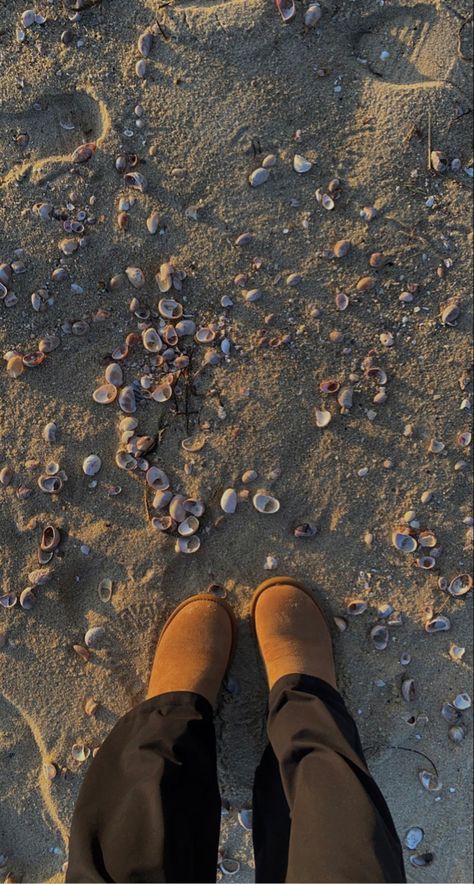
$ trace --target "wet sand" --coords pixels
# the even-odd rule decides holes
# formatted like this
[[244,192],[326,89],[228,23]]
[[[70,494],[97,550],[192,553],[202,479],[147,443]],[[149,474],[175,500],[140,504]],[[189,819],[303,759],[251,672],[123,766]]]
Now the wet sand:
[[[301,2],[294,21],[284,26],[270,0],[168,3],[106,0],[70,22],[60,0],[34,7],[47,20],[16,33],[25,4],[0,2],[0,263],[17,264],[0,307],[0,352],[33,354],[46,335],[58,336],[59,344],[40,365],[12,378],[0,364],[0,469],[11,467],[12,480],[0,488],[0,570],[3,594],[18,596],[30,584],[42,530],[50,522],[62,532],[48,584],[34,588],[36,606],[0,608],[0,789],[0,875],[9,880],[62,881],[73,804],[88,764],[73,758],[72,746],[98,747],[120,715],[143,697],[157,633],[176,603],[216,582],[224,587],[242,622],[232,692],[222,693],[217,716],[220,782],[230,813],[223,822],[222,849],[243,864],[235,880],[252,881],[251,837],[237,822],[237,809],[250,806],[253,772],[264,745],[265,681],[249,629],[248,606],[253,587],[272,572],[297,575],[313,589],[329,614],[346,618],[346,631],[333,630],[342,691],[356,719],[372,770],[387,799],[402,838],[412,825],[425,829],[419,849],[405,852],[410,881],[471,881],[470,822],[472,763],[471,709],[462,714],[467,737],[455,745],[440,709],[472,684],[472,591],[456,599],[438,582],[472,570],[470,445],[459,435],[470,430],[472,387],[470,371],[472,124],[467,1],[416,3],[325,1],[317,28],[304,28]],[[169,402],[138,401],[139,432],[156,438],[149,462],[165,471],[175,491],[205,501],[200,550],[190,556],[175,551],[175,539],[153,528],[144,472],[118,470],[120,407],[92,401],[113,352],[142,322],[128,307],[135,296],[157,327],[159,299],[172,295],[198,326],[215,323],[219,364],[200,369],[206,347],[184,339],[192,363]],[[392,534],[410,509],[416,539],[427,529],[436,536],[434,569],[424,570],[416,562],[430,547],[406,554],[393,546]],[[129,190],[115,164],[122,154],[136,154],[147,192]],[[128,385],[150,372],[150,356],[137,343],[123,365]],[[187,274],[181,289],[161,294],[154,275],[169,261]],[[105,640],[86,663],[72,650],[95,625],[105,627]],[[37,481],[51,461],[68,475],[60,494],[44,494]],[[137,75],[137,37],[158,20],[144,78]],[[336,395],[319,390],[327,378],[353,388],[353,405],[342,415]],[[250,501],[259,488],[280,500],[278,513],[260,515]],[[393,607],[386,650],[377,651],[369,634],[376,624],[387,625],[387,605]],[[218,501],[226,487],[240,492],[236,513],[224,515]],[[247,178],[272,153],[268,181],[252,189]],[[88,163],[71,164],[71,152],[86,141],[98,146]],[[442,790],[428,793],[418,778],[422,768],[439,774]],[[142,269],[146,284],[137,291],[123,276],[126,266]],[[429,634],[424,627],[435,614],[449,618],[450,630]],[[447,158],[446,172],[428,169],[429,146]],[[340,259],[323,256],[339,240],[351,240],[350,252]],[[96,476],[85,476],[81,463],[93,453],[103,462]],[[86,241],[68,258],[57,245],[74,235]],[[206,440],[200,452],[185,452],[181,441],[195,434]],[[118,226],[119,200],[132,198],[126,230]],[[435,853],[430,868],[413,868],[409,855]],[[400,687],[406,677],[415,679],[416,698],[406,703]],[[101,601],[97,586],[106,578],[114,581],[111,601]],[[308,522],[318,530],[314,538],[295,537],[294,528]],[[318,201],[335,177],[334,210]],[[58,427],[56,443],[45,442],[41,431],[52,420]],[[295,153],[313,163],[308,172],[293,171]],[[68,233],[63,224],[83,217],[84,233]],[[327,427],[316,426],[315,408],[332,413]],[[442,321],[445,306],[460,305],[452,325]],[[86,716],[82,704],[91,697],[100,704],[95,716]],[[368,605],[358,617],[346,612],[354,598]],[[157,211],[157,234],[149,234],[145,221]],[[380,267],[370,267],[369,256],[379,251],[385,256]],[[259,477],[246,487],[240,477],[251,468]],[[453,643],[466,651],[457,662],[449,654]],[[376,207],[375,220],[361,218],[363,207]],[[344,291],[348,307],[339,311],[334,298]],[[356,288],[365,275],[373,278],[373,288]],[[253,234],[248,245],[235,245],[239,234]],[[245,300],[243,292],[259,289],[259,300]],[[57,775],[49,781],[43,765],[54,764]],[[37,203],[53,207],[39,217]]]

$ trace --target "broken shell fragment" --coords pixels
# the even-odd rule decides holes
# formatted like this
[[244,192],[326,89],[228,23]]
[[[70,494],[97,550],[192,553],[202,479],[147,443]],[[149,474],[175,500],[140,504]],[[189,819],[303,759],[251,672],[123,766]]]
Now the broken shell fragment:
[[403,678],[401,685],[401,691],[403,699],[407,702],[412,702],[415,698],[416,693],[415,690],[415,683],[413,678]]
[[375,625],[371,630],[370,635],[373,642],[374,646],[377,650],[384,650],[388,647],[389,635],[388,629],[384,626],[380,625]]
[[428,452],[437,454],[440,453],[445,449],[445,445],[441,440],[431,439],[428,448]]
[[373,206],[365,206],[360,212],[360,217],[364,220],[369,222],[376,219],[378,215],[377,209]]
[[112,597],[113,591],[113,581],[109,578],[103,578],[98,585],[98,594],[101,601],[105,603],[110,601]]
[[90,651],[84,646],[77,644],[75,644],[72,646],[75,653],[85,662],[86,662],[90,659],[91,655]]
[[86,715],[91,716],[95,715],[99,708],[99,704],[95,699],[89,698],[84,701],[83,708]]
[[317,427],[322,428],[326,427],[330,422],[332,418],[331,412],[324,408],[315,408],[315,415],[316,423]]
[[304,523],[294,528],[293,533],[295,537],[300,538],[310,538],[314,537],[317,533],[317,527],[309,523]]
[[464,657],[465,651],[465,647],[459,646],[452,642],[449,649],[449,654],[452,660],[459,662]]
[[231,514],[235,513],[237,506],[237,495],[235,489],[229,488],[224,491],[221,497],[220,502],[221,509],[227,514]]
[[368,606],[364,600],[358,599],[354,599],[349,601],[346,607],[346,612],[352,616],[356,616],[360,615],[366,611]]
[[427,791],[432,792],[439,792],[442,788],[442,784],[439,780],[438,775],[425,769],[420,771],[419,772],[419,779],[422,785]]
[[259,491],[253,496],[252,502],[255,509],[259,512],[265,514],[275,514],[280,508],[280,502],[275,498],[263,491]]
[[344,632],[346,631],[348,626],[347,622],[344,617],[338,616],[334,616],[333,619],[336,626],[340,632]]
[[433,633],[447,631],[451,628],[451,623],[448,617],[444,615],[436,615],[428,621],[425,625],[425,631],[429,633]]
[[75,760],[82,763],[88,759],[90,755],[91,750],[83,744],[79,743],[75,743],[71,749],[71,754]]
[[348,414],[353,404],[353,387],[346,386],[340,389],[337,399],[340,407],[341,414]]
[[105,405],[110,404],[116,399],[118,392],[117,387],[111,383],[107,383],[102,385],[93,392],[93,398],[96,403]]
[[448,585],[447,590],[452,596],[457,597],[463,596],[471,590],[473,585],[472,576],[468,574],[462,574],[455,577]]
[[457,300],[453,299],[443,306],[440,312],[439,318],[442,325],[453,325],[459,317],[460,313],[460,305]]
[[125,174],[123,178],[124,182],[127,186],[137,190],[143,193],[147,191],[148,185],[147,179],[140,172],[132,171]]
[[411,855],[409,859],[411,865],[417,868],[422,868],[431,865],[434,860],[434,853],[430,852],[425,852],[427,853],[416,855]]
[[101,468],[102,464],[101,458],[96,455],[90,455],[83,460],[82,468],[84,473],[89,476],[93,476],[99,472]]
[[181,446],[185,451],[193,453],[200,451],[204,447],[205,443],[205,439],[203,437],[195,436],[193,437],[188,437],[182,440]]
[[447,170],[448,166],[448,160],[441,150],[432,150],[430,154],[430,158],[431,166],[436,173],[443,173]]

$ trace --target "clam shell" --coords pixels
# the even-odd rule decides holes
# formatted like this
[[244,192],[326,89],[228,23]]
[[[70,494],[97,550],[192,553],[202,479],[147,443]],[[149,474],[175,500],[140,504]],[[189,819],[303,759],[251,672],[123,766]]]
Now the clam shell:
[[51,568],[42,568],[38,569],[35,569],[28,574],[28,580],[32,586],[41,586],[47,584],[51,578],[53,571]]
[[111,383],[107,383],[102,385],[93,392],[93,398],[96,403],[105,405],[110,404],[117,398],[118,392],[117,387]]
[[468,447],[470,444],[472,439],[472,435],[470,431],[464,431],[458,435],[457,440],[458,444],[464,447]]
[[178,532],[180,536],[185,537],[189,537],[193,535],[198,531],[200,523],[198,519],[194,515],[189,515],[179,524],[178,528]]
[[158,304],[158,309],[161,316],[166,319],[180,319],[183,314],[183,308],[181,304],[173,299],[161,299]]
[[224,513],[231,514],[235,513],[237,506],[237,494],[235,490],[231,488],[227,488],[223,493],[220,500],[220,505]]
[[123,369],[119,364],[115,363],[110,363],[107,367],[105,371],[105,379],[107,383],[118,387],[122,386],[123,382]]
[[181,495],[175,495],[171,500],[169,504],[169,513],[173,520],[179,523],[185,520],[187,516],[187,512],[184,506],[185,498]]
[[99,708],[99,704],[95,699],[89,698],[84,701],[83,708],[86,715],[91,716],[95,715]]
[[339,381],[336,379],[328,379],[321,381],[319,387],[321,392],[334,394],[338,392],[340,385]]
[[6,367],[6,371],[9,377],[16,379],[24,372],[25,368],[22,357],[16,353],[8,359]]
[[340,258],[345,257],[349,253],[351,246],[351,241],[344,239],[336,242],[332,249],[336,258]]
[[42,437],[45,441],[53,443],[56,442],[57,430],[57,426],[54,422],[50,422],[42,429]]
[[438,150],[432,150],[430,154],[430,158],[431,166],[437,173],[442,173],[446,171],[448,167],[448,160],[445,156],[442,151]]
[[315,415],[316,423],[317,427],[322,428],[326,427],[330,422],[332,418],[331,412],[324,408],[315,408]]
[[376,282],[375,277],[365,276],[360,278],[356,285],[356,290],[360,292],[368,292],[374,289]]
[[454,597],[461,597],[468,593],[472,588],[473,583],[472,576],[468,574],[460,574],[451,580],[446,590]]
[[294,528],[293,533],[295,537],[300,538],[311,538],[317,535],[317,527],[309,523],[304,523]]
[[431,453],[436,453],[436,454],[440,453],[445,449],[445,445],[441,440],[431,439],[427,450]]
[[151,466],[146,473],[146,481],[149,486],[155,490],[167,490],[170,486],[169,480],[164,471],[155,466]]
[[136,267],[128,267],[125,269],[125,273],[130,283],[133,287],[137,289],[141,289],[145,284],[145,277],[143,272],[140,268]]
[[234,859],[226,857],[222,857],[219,862],[219,868],[221,872],[225,875],[229,876],[237,874],[240,870],[241,867],[240,862]]
[[303,156],[295,153],[293,160],[293,168],[297,173],[302,174],[307,172],[311,170],[313,163],[308,160]]
[[154,401],[161,402],[165,402],[170,400],[173,394],[173,388],[168,384],[164,383],[159,385],[151,392],[151,397]]
[[18,600],[16,594],[12,592],[11,592],[0,595],[0,605],[5,608],[11,608],[16,605]]
[[466,649],[464,647],[456,645],[455,643],[451,643],[449,650],[449,655],[455,662],[459,662],[463,658]]
[[442,784],[439,780],[438,775],[425,769],[420,771],[419,772],[419,779],[422,785],[427,791],[432,792],[439,792],[442,788]]
[[90,476],[94,476],[100,471],[102,464],[101,458],[96,455],[88,455],[84,460],[82,466],[83,471],[86,475]]
[[197,552],[199,549],[201,544],[198,536],[194,534],[190,537],[179,537],[176,541],[175,548],[176,552],[181,552],[187,554],[191,554]]
[[129,414],[133,414],[137,408],[134,390],[132,386],[124,386],[120,392],[118,398],[118,402],[121,409],[124,413]]
[[14,476],[14,473],[10,466],[6,466],[0,469],[0,483],[5,487],[9,485],[12,480]]
[[436,615],[428,621],[425,625],[425,631],[429,633],[441,632],[448,631],[451,627],[451,623],[448,617],[444,615]]
[[176,332],[178,337],[182,337],[194,335],[196,329],[196,325],[193,320],[186,319],[178,321],[175,327]]
[[304,15],[304,22],[305,26],[309,28],[314,27],[317,25],[322,15],[322,11],[321,6],[317,3],[312,3],[307,9]]
[[168,505],[172,499],[173,495],[171,491],[167,490],[158,490],[153,499],[152,505],[154,509],[162,509]]
[[248,178],[249,184],[253,187],[257,187],[265,183],[269,179],[270,175],[268,169],[262,167],[258,167],[250,173]]
[[448,733],[449,739],[453,742],[457,744],[461,743],[464,739],[467,733],[467,729],[465,725],[461,722],[460,724],[454,725],[449,728]]
[[137,467],[137,462],[135,457],[130,453],[120,448],[116,453],[115,458],[115,462],[119,469],[126,470],[135,470]]
[[441,708],[441,715],[445,721],[451,724],[458,722],[461,717],[461,712],[452,704],[448,702],[444,702]]
[[211,328],[207,327],[200,327],[196,332],[194,337],[197,343],[208,344],[212,342],[216,337],[215,333]]
[[49,552],[57,548],[60,542],[61,538],[59,530],[55,526],[50,524],[44,528],[40,542],[40,548],[44,551]]
[[79,743],[74,743],[71,749],[71,754],[76,761],[83,763],[89,758],[91,750],[83,744]]
[[357,616],[362,614],[367,611],[368,604],[364,600],[360,599],[354,599],[349,601],[346,607],[346,613],[352,616]]
[[275,498],[269,495],[264,491],[258,491],[252,499],[253,507],[259,512],[265,514],[275,514],[280,508],[280,502]]
[[362,209],[360,213],[360,217],[364,220],[370,222],[378,217],[378,213],[376,208],[372,206],[367,206]]
[[46,357],[43,351],[39,350],[27,354],[23,356],[23,364],[28,368],[33,368],[43,363]]
[[151,50],[153,46],[154,37],[150,30],[147,30],[139,35],[137,42],[137,48],[142,57],[147,58],[150,54]]
[[339,392],[337,399],[338,403],[341,407],[341,414],[347,414],[353,404],[353,388],[348,386],[344,386]]
[[102,602],[106,603],[110,601],[112,597],[113,591],[113,581],[109,578],[103,578],[99,583],[97,588],[99,597]]
[[92,627],[87,630],[84,637],[84,643],[88,649],[97,649],[103,646],[104,641],[105,637],[105,631],[104,627],[96,626],[97,627]]
[[333,619],[336,626],[340,632],[344,632],[347,630],[348,624],[344,617],[338,616],[334,616]]
[[37,600],[35,594],[31,588],[27,586],[21,593],[19,597],[20,606],[25,610],[31,610],[35,605]]
[[411,850],[415,850],[419,845],[422,841],[424,837],[424,830],[419,827],[413,827],[407,831],[405,837],[405,845]]
[[392,533],[392,544],[400,551],[407,553],[414,552],[418,547],[417,540],[411,534],[400,531],[396,531]]
[[90,651],[84,646],[77,644],[75,644],[72,646],[75,653],[85,662],[86,662],[90,659],[91,655]]
[[460,305],[458,301],[452,300],[442,307],[439,318],[442,325],[453,325],[460,316]]
[[162,350],[163,346],[162,340],[155,328],[150,327],[142,333],[142,339],[143,345],[146,350],[150,352],[158,353]]
[[38,485],[44,493],[53,494],[58,493],[62,490],[63,486],[63,481],[58,475],[52,476],[43,475],[38,478]]
[[185,451],[194,453],[200,451],[204,447],[205,443],[204,437],[198,436],[194,436],[192,437],[188,437],[182,440],[181,446]]
[[144,175],[138,172],[134,171],[130,171],[124,175],[123,180],[126,186],[144,193],[148,189],[148,184],[147,180]]
[[387,648],[389,640],[389,634],[388,630],[385,626],[379,625],[375,625],[371,630],[370,635],[375,648],[378,650],[384,650]]
[[472,702],[470,695],[466,691],[457,695],[453,702],[453,704],[457,710],[461,710],[463,711],[467,709],[471,708]]
[[183,506],[186,512],[198,518],[200,518],[204,514],[205,508],[203,501],[192,499],[185,499],[183,502]]
[[168,515],[164,514],[160,516],[156,516],[151,519],[151,523],[152,527],[159,531],[166,532],[171,532],[176,528],[176,524],[173,519]]
[[418,855],[411,855],[409,859],[411,865],[417,868],[422,868],[431,865],[434,860],[434,853],[430,852],[428,852]]
[[407,702],[411,702],[414,701],[416,693],[415,688],[415,683],[413,678],[403,678],[401,685],[401,691],[403,699]]
[[437,543],[437,539],[435,535],[431,532],[426,530],[420,532],[418,539],[420,546],[427,548],[432,548],[436,547]]
[[416,563],[418,567],[424,570],[430,570],[434,568],[436,564],[436,559],[432,556],[422,556],[416,559]]

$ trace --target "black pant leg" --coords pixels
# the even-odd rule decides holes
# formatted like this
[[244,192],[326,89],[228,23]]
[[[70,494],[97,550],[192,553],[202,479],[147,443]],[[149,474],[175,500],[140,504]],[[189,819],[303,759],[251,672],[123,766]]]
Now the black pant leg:
[[121,718],[101,747],[86,775],[79,794],[72,822],[66,882],[215,882],[216,875],[221,806],[217,780],[215,735],[212,708],[206,699],[194,693],[176,692],[162,695],[145,701]]
[[[327,683],[317,678],[295,674],[280,679],[270,692],[268,728],[269,738],[278,762],[282,786],[290,810],[291,820],[286,876],[275,880],[294,882],[405,882],[405,876],[401,846],[387,804],[367,768],[356,726],[339,693]],[[263,871],[259,881],[269,880]],[[270,802],[266,813],[271,814]]]
[[285,880],[287,868],[291,826],[289,806],[283,789],[278,762],[271,745],[267,745],[255,774],[253,792],[253,818],[252,831],[255,865],[255,878],[257,882],[281,882]]

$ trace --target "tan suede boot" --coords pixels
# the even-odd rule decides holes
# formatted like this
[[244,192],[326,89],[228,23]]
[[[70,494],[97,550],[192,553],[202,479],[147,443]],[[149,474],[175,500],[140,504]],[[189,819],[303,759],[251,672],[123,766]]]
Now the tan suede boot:
[[234,615],[229,605],[221,599],[209,594],[200,594],[189,598],[179,605],[165,624],[157,645],[146,698],[173,691],[191,691],[204,696],[211,704],[215,703],[221,683],[230,665],[235,646],[237,629]]
[[265,665],[270,690],[278,679],[285,675],[296,673],[311,675],[321,678],[336,688],[336,676],[332,645],[329,627],[322,612],[309,591],[289,577],[275,577],[264,581],[257,589],[252,600],[252,613],[258,645]]

